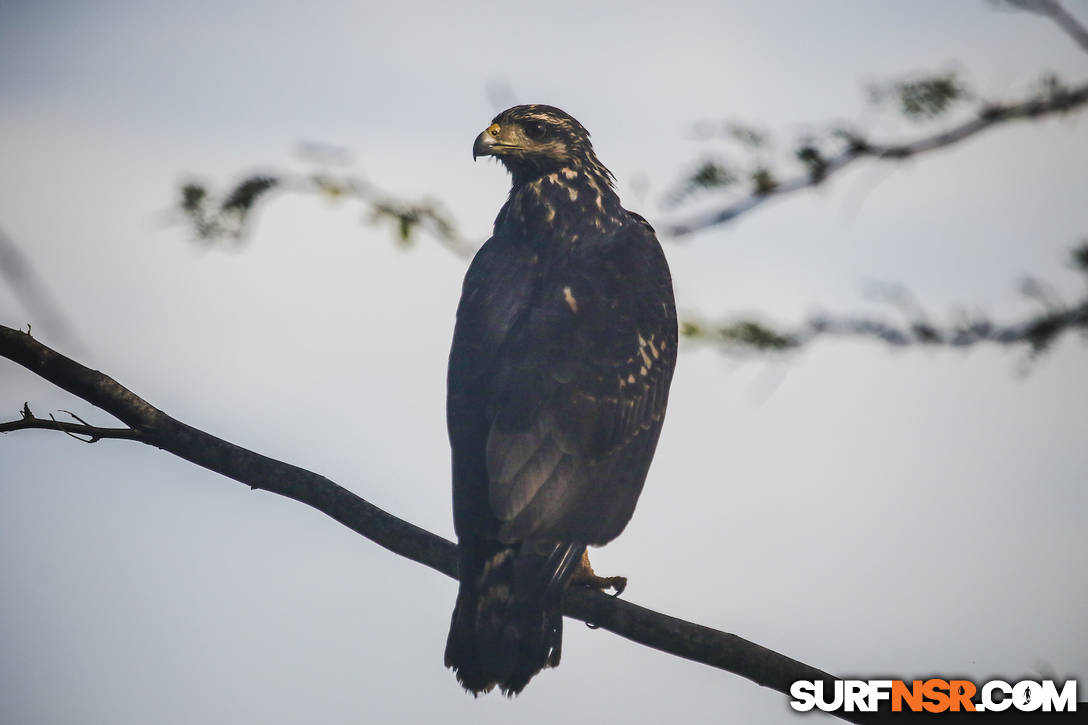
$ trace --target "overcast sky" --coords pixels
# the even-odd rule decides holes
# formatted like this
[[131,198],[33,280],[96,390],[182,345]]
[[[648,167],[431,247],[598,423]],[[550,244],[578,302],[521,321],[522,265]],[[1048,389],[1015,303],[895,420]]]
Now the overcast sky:
[[[281,195],[260,212],[248,244],[238,251],[201,249],[168,213],[184,178],[227,183],[252,170],[290,165],[298,142],[322,141],[352,149],[360,172],[394,192],[440,198],[469,238],[484,240],[510,182],[499,165],[471,162],[470,144],[498,110],[486,89],[505,84],[516,101],[557,104],[587,125],[628,206],[663,222],[662,196],[704,147],[690,135],[693,120],[739,118],[789,137],[823,121],[857,121],[883,139],[919,132],[865,107],[865,84],[919,70],[957,68],[988,98],[1017,98],[1048,68],[1075,82],[1088,77],[1088,56],[1047,20],[971,1],[583,3],[0,2],[0,224],[27,254],[77,331],[80,343],[38,323],[34,335],[115,378],[177,418],[234,442],[321,473],[410,522],[452,538],[444,407],[446,358],[465,262],[428,241],[401,251],[354,206]],[[785,361],[741,360],[690,346],[681,354],[664,434],[639,507],[625,534],[593,557],[598,573],[629,576],[628,600],[750,639],[839,675],[1075,676],[1088,688],[1086,473],[1088,469],[1088,348],[1073,336],[1029,366],[1022,351],[890,351],[871,343],[823,342]],[[22,724],[488,722],[792,722],[785,697],[730,674],[662,654],[568,620],[562,666],[539,676],[517,700],[465,695],[441,661],[456,583],[383,550],[302,504],[249,489],[154,449],[115,440],[87,446],[64,436],[33,430],[0,438],[0,722]],[[788,323],[818,310],[894,313],[864,298],[867,280],[905,283],[939,316],[965,306],[1008,320],[1035,310],[1015,292],[1018,278],[1035,274],[1071,297],[1084,289],[1067,264],[1068,249],[1088,232],[1088,122],[1083,115],[1001,128],[947,151],[895,167],[861,165],[818,191],[772,203],[735,224],[666,245],[681,310],[719,317],[755,311]],[[0,360],[0,408],[12,419],[26,400],[40,416],[64,408],[103,425],[110,417]],[[0,285],[0,324],[25,327],[36,320],[9,289]],[[1067,7],[1088,22],[1088,3],[1070,0]]]

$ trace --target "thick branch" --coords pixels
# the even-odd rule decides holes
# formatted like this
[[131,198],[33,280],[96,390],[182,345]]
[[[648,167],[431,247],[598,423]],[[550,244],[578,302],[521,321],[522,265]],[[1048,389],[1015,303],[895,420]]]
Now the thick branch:
[[30,334],[0,326],[0,355],[20,364],[41,377],[118,418],[132,429],[134,440],[158,447],[193,463],[243,483],[306,503],[389,550],[454,577],[456,567],[452,545],[443,539],[391,515],[327,479],[304,469],[260,455],[175,420],[108,376],[84,366],[37,342]]
[[[0,325],[0,354],[61,388],[114,415],[131,428],[127,437],[159,448],[245,484],[295,499],[316,509],[389,550],[456,578],[456,549],[453,543],[393,516],[322,476],[295,466],[260,455],[175,420],[111,378],[78,363],[39,343],[26,333]],[[835,681],[831,675],[736,636],[664,615],[595,591],[581,588],[569,591],[564,601],[564,614],[601,627],[636,642],[746,677],[761,685],[786,693],[790,684],[797,679]],[[845,713],[841,716],[853,722],[877,722],[882,717],[857,713]],[[6,425],[8,430],[38,427],[66,430],[66,426],[33,426],[17,421]],[[93,431],[118,430],[89,427]],[[71,431],[89,433],[88,429]]]
[[1018,119],[1033,119],[1073,110],[1088,103],[1088,83],[1072,89],[1060,89],[1041,97],[1036,97],[1011,105],[991,105],[983,107],[975,118],[942,132],[910,142],[892,143],[872,143],[857,137],[839,154],[828,159],[819,172],[802,174],[754,192],[716,211],[698,215],[686,221],[663,225],[665,233],[674,236],[683,236],[730,221],[770,200],[821,184],[831,175],[866,157],[885,160],[902,160],[919,154],[936,150],[964,140],[994,126]]

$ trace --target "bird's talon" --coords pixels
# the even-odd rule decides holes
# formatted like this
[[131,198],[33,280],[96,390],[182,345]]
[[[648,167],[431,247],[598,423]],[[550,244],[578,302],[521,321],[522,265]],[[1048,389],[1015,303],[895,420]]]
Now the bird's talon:
[[625,590],[627,583],[627,578],[622,576],[602,577],[595,574],[588,560],[588,554],[584,552],[578,568],[571,578],[571,584],[576,584],[600,591],[613,589],[615,593],[609,596],[617,597]]

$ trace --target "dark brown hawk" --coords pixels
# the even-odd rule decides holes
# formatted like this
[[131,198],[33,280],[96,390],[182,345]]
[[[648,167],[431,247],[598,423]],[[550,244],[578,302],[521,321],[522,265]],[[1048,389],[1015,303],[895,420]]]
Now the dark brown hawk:
[[613,175],[598,161],[585,128],[565,111],[546,105],[520,105],[504,111],[476,138],[472,156],[495,156],[512,174],[512,189],[495,222],[493,235],[476,255],[464,280],[449,364],[447,413],[452,452],[454,521],[459,543],[460,587],[444,657],[464,688],[476,694],[498,687],[506,694],[518,693],[537,672],[560,661],[562,630],[561,597],[571,581],[620,590],[626,580],[595,578],[584,555],[587,545],[603,545],[616,537],[630,520],[658,441],[676,359],[677,326],[670,272],[653,229],[643,218],[623,208],[613,187]]

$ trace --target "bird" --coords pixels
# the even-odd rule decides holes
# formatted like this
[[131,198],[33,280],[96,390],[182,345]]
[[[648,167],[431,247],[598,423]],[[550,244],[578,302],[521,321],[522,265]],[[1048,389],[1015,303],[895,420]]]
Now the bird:
[[473,157],[494,156],[511,175],[511,189],[494,222],[493,234],[476,254],[464,278],[450,354],[447,381],[447,424],[452,454],[453,514],[458,543],[459,588],[445,651],[445,662],[465,689],[476,696],[498,687],[504,695],[515,696],[542,669],[559,665],[562,646],[562,594],[568,586],[582,585],[622,593],[627,578],[595,575],[585,548],[604,545],[619,535],[631,518],[659,440],[677,356],[677,321],[670,269],[652,226],[642,216],[622,208],[611,172],[598,160],[587,130],[567,112],[547,104],[517,105],[498,114],[473,143]]

